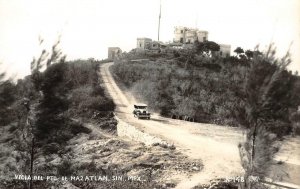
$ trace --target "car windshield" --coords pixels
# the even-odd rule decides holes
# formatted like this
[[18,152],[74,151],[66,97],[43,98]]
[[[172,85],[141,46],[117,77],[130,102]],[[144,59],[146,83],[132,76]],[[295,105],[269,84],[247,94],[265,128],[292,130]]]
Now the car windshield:
[[148,107],[146,106],[136,106],[137,109],[146,109]]

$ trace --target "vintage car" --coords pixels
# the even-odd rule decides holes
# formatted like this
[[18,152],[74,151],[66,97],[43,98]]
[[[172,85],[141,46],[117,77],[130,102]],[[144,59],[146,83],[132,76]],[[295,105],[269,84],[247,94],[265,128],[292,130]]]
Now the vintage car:
[[145,104],[135,104],[134,107],[134,112],[133,110],[134,117],[137,117],[139,119],[143,118],[148,119],[150,119],[150,114],[147,109],[147,105]]

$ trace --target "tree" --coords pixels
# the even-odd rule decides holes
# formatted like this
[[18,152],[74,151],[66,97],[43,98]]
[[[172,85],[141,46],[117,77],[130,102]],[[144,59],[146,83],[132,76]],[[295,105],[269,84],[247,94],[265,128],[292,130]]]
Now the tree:
[[[48,53],[46,50],[42,50],[41,56],[37,59],[33,59],[31,63],[31,70],[32,74],[31,77],[36,90],[39,92],[40,96],[39,95],[40,102],[38,106],[38,110],[37,118],[33,132],[34,137],[41,140],[52,130],[60,126],[64,122],[64,118],[58,114],[62,113],[67,107],[67,101],[65,95],[65,90],[68,90],[63,83],[64,76],[66,73],[67,67],[65,61],[66,56],[64,56],[59,48],[60,40],[60,36],[56,43],[52,47],[52,52]],[[43,72],[39,71],[46,65],[46,70]]]
[[36,122],[36,128],[35,137],[40,140],[44,140],[48,134],[52,134],[52,138],[55,142],[56,135],[52,131],[56,130],[58,131],[62,126],[65,122],[64,116],[60,115],[63,112],[68,108],[68,102],[66,98],[66,90],[64,82],[63,84],[63,79],[67,69],[67,64],[63,63],[54,64],[48,67],[43,74],[43,77],[41,85],[41,90],[43,95],[41,99],[41,102],[38,107],[39,111],[37,115],[38,118]]
[[[50,83],[51,79],[49,80],[45,79],[45,73],[41,73],[41,69],[46,66],[46,73],[51,64],[56,63],[60,63],[65,61],[65,56],[63,56],[58,46],[60,42],[60,36],[56,43],[52,47],[52,51],[50,57],[48,52],[44,49],[41,53],[40,57],[38,59],[34,58],[33,59],[30,65],[31,67],[31,80],[38,96],[36,97],[40,102],[37,108],[39,113],[35,113],[36,108],[32,106],[32,101],[29,101],[27,104],[28,109],[26,115],[28,120],[30,114],[34,114],[35,120],[29,123],[30,124],[26,127],[30,127],[31,132],[27,138],[31,138],[30,164],[30,174],[31,178],[29,184],[29,188],[31,189],[33,186],[32,180],[34,159],[36,158],[35,154],[37,143],[40,147],[43,145],[41,136],[43,136],[41,130],[44,131],[43,128],[48,127],[54,126],[58,123],[57,120],[58,118],[61,122],[61,117],[57,114],[53,114],[59,118],[51,117],[53,109],[44,106],[51,101],[52,103],[52,107],[61,103],[60,99],[54,97],[54,99],[49,96],[55,94],[50,92],[52,94],[46,93],[52,89]],[[52,72],[50,77],[54,78],[61,73],[57,72],[59,73]],[[40,44],[44,42],[40,39]],[[56,83],[52,83],[52,85],[56,85]]]
[[253,58],[254,52],[250,50],[247,50],[245,53],[245,54],[247,57],[249,59]]
[[11,105],[15,102],[16,98],[16,93],[17,89],[15,84],[9,79],[5,79],[6,74],[4,73],[6,72],[1,72],[3,73],[0,73],[0,115],[0,125],[5,125],[9,123],[13,120],[13,112],[14,112],[11,107]]
[[243,118],[243,125],[248,129],[245,143],[239,145],[241,160],[242,158],[242,165],[245,170],[245,182],[241,187],[250,189],[259,187],[259,183],[253,183],[248,180],[252,176],[256,176],[262,179],[266,176],[271,166],[273,157],[278,150],[278,149],[273,143],[280,138],[274,132],[278,125],[280,128],[279,132],[283,132],[283,129],[286,129],[288,122],[288,118],[282,115],[288,115],[288,109],[293,106],[287,101],[290,101],[290,97],[288,88],[292,86],[292,80],[286,78],[286,67],[290,64],[289,53],[279,61],[275,57],[274,49],[271,45],[266,55],[255,57],[250,63],[250,68],[244,88],[244,95],[245,109],[240,112],[244,112],[244,115],[240,115],[240,118]]
[[216,43],[212,41],[208,41],[200,42],[196,41],[194,44],[195,49],[198,54],[203,54],[204,52],[207,53],[215,52],[220,50],[220,45],[219,45]]
[[254,50],[256,51],[253,51],[253,56],[260,56],[264,54],[258,50]]
[[238,56],[243,53],[244,53],[244,51],[241,47],[237,47],[234,51],[237,55]]
[[[5,72],[0,72],[0,85],[4,80],[5,76]],[[1,67],[1,62],[0,65]]]
[[241,60],[247,60],[247,56],[243,54],[240,54],[239,57]]
[[220,50],[220,45],[219,45],[216,43],[212,41],[206,41],[204,42],[207,47],[208,50],[212,52],[215,52]]

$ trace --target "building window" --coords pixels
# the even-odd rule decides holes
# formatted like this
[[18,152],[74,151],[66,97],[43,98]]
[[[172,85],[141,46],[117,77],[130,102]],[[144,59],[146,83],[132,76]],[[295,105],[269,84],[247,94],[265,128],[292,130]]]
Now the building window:
[[181,36],[180,40],[180,43],[183,43],[183,38]]
[[142,44],[140,42],[140,47],[142,47]]
[[207,40],[206,37],[203,37],[203,41],[206,41]]
[[183,30],[181,30],[181,33],[183,33]]

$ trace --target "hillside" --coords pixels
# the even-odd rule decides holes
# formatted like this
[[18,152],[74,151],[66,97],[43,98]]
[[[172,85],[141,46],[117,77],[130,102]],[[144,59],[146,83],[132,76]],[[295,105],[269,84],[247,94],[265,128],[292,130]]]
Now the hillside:
[[[248,180],[254,176],[264,181],[270,175],[282,174],[276,180],[286,177],[282,173],[292,176],[288,180],[293,183],[298,184],[296,177],[299,168],[292,169],[290,163],[297,167],[298,163],[287,160],[286,164],[282,161],[274,161],[274,157],[280,149],[281,144],[289,144],[292,140],[299,141],[299,137],[292,137],[299,134],[299,111],[298,111],[300,82],[299,77],[286,69],[291,61],[288,52],[283,58],[277,58],[275,48],[271,45],[264,53],[257,50],[251,51],[237,51],[237,56],[225,57],[216,56],[212,51],[204,51],[196,45],[191,49],[186,49],[158,52],[135,50],[123,54],[111,67],[111,71],[123,93],[133,94],[136,102],[147,103],[153,112],[157,112],[166,118],[156,117],[149,123],[144,122],[136,125],[143,125],[141,129],[163,136],[184,146],[189,146],[189,142],[193,143],[196,127],[186,138],[181,135],[171,133],[189,132],[186,126],[190,124],[180,122],[183,131],[178,131],[179,128],[169,118],[201,123],[197,124],[200,130],[204,127],[202,123],[212,123],[225,126],[231,126],[241,128],[246,135],[246,139],[238,144],[240,159],[245,172],[244,176],[245,180],[241,187],[260,188],[265,186],[258,183],[252,183]],[[204,166],[212,167],[208,160],[220,161],[220,156],[210,154],[208,159],[200,151],[213,148],[207,138],[207,146],[200,150],[198,155],[205,159]],[[288,152],[293,159],[299,159],[299,155],[293,150]],[[136,123],[130,117],[123,115],[124,119],[131,123]],[[128,102],[119,98],[123,102],[118,105],[122,109]],[[199,140],[208,134],[204,132],[202,136],[195,137]],[[213,135],[224,135],[215,130]],[[125,108],[118,114],[127,114]],[[112,94],[116,95],[121,93],[117,90]],[[199,146],[192,147],[191,152],[195,150]],[[195,182],[201,178],[194,176]],[[293,146],[300,148],[295,142]],[[215,128],[211,126],[211,132]],[[164,120],[165,124],[159,123]],[[218,137],[214,136],[213,141]],[[233,169],[228,169],[228,173]]]
[[[246,123],[247,107],[247,87],[250,77],[255,77],[251,84],[258,93],[272,79],[272,75],[282,66],[280,62],[284,60],[275,59],[275,51],[268,54],[263,54],[257,50],[235,56],[227,57],[213,56],[194,47],[194,49],[186,50],[174,50],[173,52],[157,53],[148,52],[144,53],[132,52],[123,54],[121,60],[117,60],[115,65],[111,69],[116,79],[136,95],[135,97],[148,103],[151,108],[164,116],[179,119],[204,123],[214,123],[222,125],[235,126],[239,126],[249,128],[249,123]],[[265,121],[272,129],[272,131],[279,135],[284,135],[289,134],[293,130],[290,116],[297,111],[300,100],[298,94],[300,91],[300,78],[284,69],[278,77],[273,87],[276,89],[268,94],[274,101],[269,103],[266,112],[262,113]],[[138,61],[130,61],[136,59]]]
[[175,185],[170,179],[170,175],[178,174],[184,176],[188,175],[196,165],[198,172],[202,167],[201,161],[188,161],[185,156],[174,148],[159,145],[149,146],[123,138],[118,137],[116,128],[117,122],[114,116],[115,104],[106,94],[102,85],[103,81],[98,75],[100,62],[88,60],[80,60],[69,62],[59,59],[59,61],[48,65],[45,71],[34,70],[31,75],[15,83],[9,80],[3,80],[0,87],[1,113],[6,116],[1,116],[0,139],[1,152],[0,165],[0,188],[31,188],[51,188],[55,187],[78,188],[141,188],[163,187]]
[[[43,51],[40,57],[33,60],[31,64],[32,74],[16,82],[4,79],[5,73],[0,73],[0,145],[1,149],[0,168],[0,188],[49,188],[53,187],[80,188],[168,188],[199,184],[199,179],[204,182],[221,175],[224,177],[224,170],[229,175],[245,172],[245,176],[253,175],[263,178],[269,173],[273,157],[279,149],[279,144],[286,136],[299,135],[299,113],[297,109],[299,102],[300,83],[299,77],[287,71],[285,67],[289,62],[288,56],[281,59],[276,58],[272,48],[265,53],[254,51],[225,58],[217,56],[200,45],[191,49],[157,53],[138,53],[133,51],[122,55],[122,59],[116,61],[110,69],[121,87],[139,101],[146,102],[153,112],[158,112],[162,117],[154,115],[149,122],[138,123],[132,116],[129,101],[124,104],[125,94],[116,94],[118,87],[111,87],[113,81],[103,80],[102,62],[91,59],[87,60],[65,61],[65,57],[54,48],[51,57],[45,57],[47,53]],[[177,142],[175,146],[166,143],[154,142],[147,144],[129,140],[130,136],[136,138],[137,133],[144,137],[158,136],[164,139]],[[117,135],[117,125],[125,121],[135,127],[132,134],[128,129],[123,131],[124,137]],[[222,183],[229,188],[235,188],[237,184]],[[197,123],[186,124],[186,128],[182,128],[184,120]],[[242,140],[241,131],[246,132],[246,141]],[[40,176],[31,180],[30,176]],[[218,171],[216,167],[225,167]],[[106,63],[105,72],[109,71]],[[230,126],[235,128],[227,128],[222,126]],[[114,115],[121,115],[120,119]],[[206,144],[215,144],[213,147]]]

